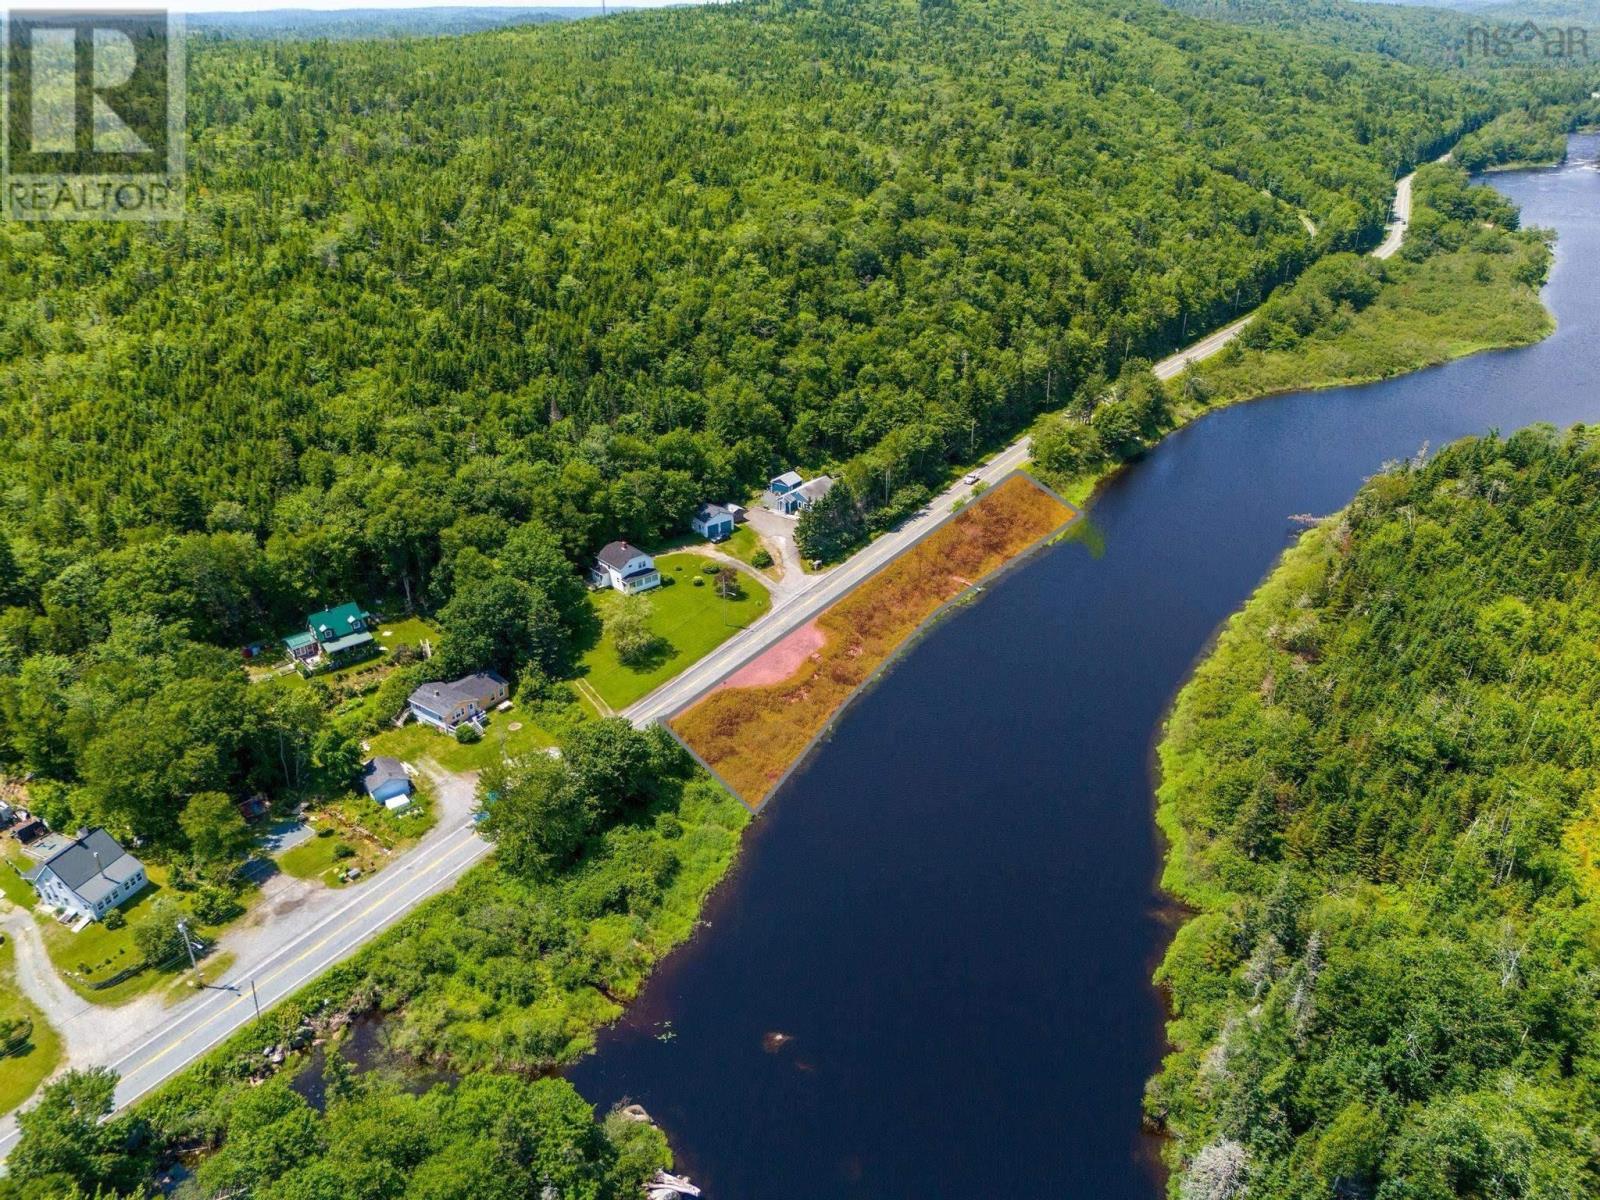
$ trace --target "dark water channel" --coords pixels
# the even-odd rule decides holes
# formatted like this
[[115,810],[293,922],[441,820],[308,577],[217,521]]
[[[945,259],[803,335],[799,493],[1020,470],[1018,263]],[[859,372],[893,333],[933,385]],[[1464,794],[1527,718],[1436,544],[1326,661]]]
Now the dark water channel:
[[[1160,1189],[1153,1140],[1140,1132],[1141,1089],[1161,1057],[1163,1009],[1149,978],[1170,933],[1156,885],[1161,852],[1152,820],[1150,749],[1165,708],[1218,625],[1244,601],[1298,529],[1291,515],[1337,510],[1381,464],[1471,433],[1548,422],[1600,421],[1600,285],[1600,170],[1577,166],[1493,177],[1532,223],[1559,229],[1558,262],[1546,295],[1561,329],[1540,346],[1479,357],[1374,386],[1286,396],[1217,412],[1177,433],[1101,492],[1089,511],[1100,545],[1068,544],[1042,554],[936,630],[865,697],[752,826],[737,869],[706,913],[711,925],[661,967],[638,1006],[569,1077],[596,1104],[638,1100],[665,1126],[686,1168],[715,1200],[949,1197],[1152,1199]],[[1595,160],[1600,137],[1577,137],[1572,160]]]

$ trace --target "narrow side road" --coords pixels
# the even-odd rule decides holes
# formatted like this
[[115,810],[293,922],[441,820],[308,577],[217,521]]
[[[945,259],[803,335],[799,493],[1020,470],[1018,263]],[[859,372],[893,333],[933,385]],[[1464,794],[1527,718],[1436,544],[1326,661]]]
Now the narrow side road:
[[[295,992],[430,897],[445,890],[491,850],[472,824],[475,778],[423,766],[438,788],[439,822],[422,840],[368,880],[339,891],[319,887],[264,904],[276,910],[268,919],[226,932],[216,948],[236,955],[235,965],[210,988],[169,1008],[157,994],[115,1008],[88,1004],[56,978],[47,958],[33,964],[38,969],[23,973],[24,951],[31,943],[43,954],[36,927],[17,939],[19,976],[35,976],[28,992],[39,1003],[41,989],[52,997],[42,1006],[63,1039],[67,1067],[111,1066],[121,1076],[115,1099],[119,1109],[138,1099],[253,1020],[257,1001],[262,1010]],[[14,1115],[0,1120],[0,1159],[9,1153],[19,1135]],[[32,914],[16,912],[5,923],[19,919],[32,925]]]
[[[75,1067],[107,1064],[121,1075],[115,1102],[122,1108],[152,1090],[252,1020],[257,1001],[263,1010],[299,989],[428,898],[448,889],[491,849],[471,824],[474,778],[429,770],[439,789],[440,820],[424,839],[371,879],[347,890],[302,898],[295,894],[272,906],[271,918],[225,934],[217,949],[236,954],[235,966],[210,990],[174,1008],[161,1007],[151,996],[116,1009],[89,1005],[58,980],[59,990],[37,974],[51,968],[36,958],[33,983],[23,985],[64,1039],[66,1063]],[[934,499],[918,514],[830,571],[810,575],[786,570],[793,587],[776,589],[767,614],[623,713],[639,725],[663,719],[697,698],[723,677],[820,612],[931,529],[971,487],[958,482]],[[1224,348],[1251,319],[1246,316],[1155,365],[1156,376],[1166,380]],[[1374,256],[1388,258],[1398,250],[1410,220],[1412,174],[1397,184],[1394,225]],[[990,485],[1029,461],[1029,439],[1024,436],[997,454],[976,473]],[[19,1138],[14,1115],[0,1120],[0,1161]],[[18,970],[24,976],[24,939],[19,937]],[[784,546],[787,564],[793,546]]]

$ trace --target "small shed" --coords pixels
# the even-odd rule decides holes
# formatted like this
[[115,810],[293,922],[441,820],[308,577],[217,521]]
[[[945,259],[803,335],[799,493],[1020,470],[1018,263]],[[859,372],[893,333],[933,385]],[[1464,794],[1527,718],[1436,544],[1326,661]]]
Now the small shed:
[[413,784],[399,760],[388,756],[378,756],[364,764],[361,783],[364,792],[376,802],[383,804],[385,808],[392,810],[404,807],[411,802]]

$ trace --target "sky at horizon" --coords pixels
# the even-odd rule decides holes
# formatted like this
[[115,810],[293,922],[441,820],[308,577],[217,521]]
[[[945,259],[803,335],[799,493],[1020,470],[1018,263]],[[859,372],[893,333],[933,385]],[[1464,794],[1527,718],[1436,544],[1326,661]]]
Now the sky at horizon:
[[[601,8],[600,0],[574,0],[570,3],[554,0],[542,3],[513,0],[418,0],[273,0],[252,4],[241,0],[175,0],[164,4],[147,0],[39,0],[33,3],[0,3],[0,11],[11,9],[83,9],[127,11],[148,11],[152,8],[198,14],[360,10],[389,11],[416,9],[520,8],[533,10],[559,8]],[[610,9],[655,8],[692,3],[717,3],[721,0],[622,0],[619,4],[607,1]]]

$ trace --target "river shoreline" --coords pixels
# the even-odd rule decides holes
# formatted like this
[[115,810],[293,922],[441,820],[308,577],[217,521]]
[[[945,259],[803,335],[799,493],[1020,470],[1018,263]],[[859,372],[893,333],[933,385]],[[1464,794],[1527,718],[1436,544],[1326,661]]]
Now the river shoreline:
[[[1382,462],[1484,428],[1595,418],[1597,399],[1572,365],[1600,322],[1576,269],[1600,244],[1587,171],[1496,177],[1536,223],[1562,231],[1545,303],[1562,317],[1557,332],[1536,345],[1458,360],[1372,385],[1210,408],[1167,435],[1137,463],[1098,478],[1083,535],[1040,555],[935,627],[858,701],[745,838],[734,867],[708,899],[703,928],[660,966],[632,1008],[567,1075],[592,1103],[638,1100],[663,1124],[686,1170],[719,1195],[782,1195],[803,1179],[817,1197],[870,1198],[912,1193],[1091,1194],[1106,1200],[1152,1200],[1163,1184],[1147,1167],[1161,1144],[1139,1125],[1142,1091],[1167,1046],[1165,1004],[1150,975],[1171,940],[1173,901],[1157,889],[1168,848],[1155,827],[1149,756],[1174,698],[1208,644],[1300,529],[1291,514],[1335,511]],[[762,1047],[773,1030],[786,1035],[775,1053]]]

